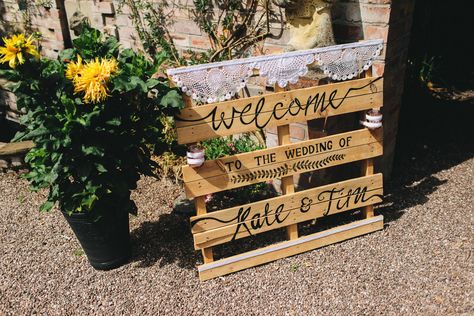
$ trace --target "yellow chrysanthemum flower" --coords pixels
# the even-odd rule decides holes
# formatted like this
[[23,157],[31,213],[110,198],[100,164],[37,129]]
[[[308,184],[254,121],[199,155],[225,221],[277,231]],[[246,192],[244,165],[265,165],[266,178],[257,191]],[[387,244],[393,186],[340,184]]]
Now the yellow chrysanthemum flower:
[[96,103],[104,101],[109,96],[108,92],[109,92],[107,84],[111,76],[118,72],[118,62],[114,59],[100,59],[96,58],[95,60],[86,63],[78,73],[77,73],[73,82],[75,87],[74,93],[84,92],[83,102],[87,103]]
[[28,54],[37,58],[39,58],[39,54],[34,45],[32,39],[32,35],[26,38],[24,34],[17,34],[19,35],[14,35],[10,38],[3,38],[5,46],[0,47],[0,63],[9,63],[10,68],[14,68],[19,64],[23,64],[25,61],[25,54]]
[[84,67],[83,62],[82,64],[82,59],[80,55],[78,55],[77,58],[77,62],[74,62],[72,61],[68,64],[65,75],[66,77],[67,78],[74,82],[80,74],[80,73]]

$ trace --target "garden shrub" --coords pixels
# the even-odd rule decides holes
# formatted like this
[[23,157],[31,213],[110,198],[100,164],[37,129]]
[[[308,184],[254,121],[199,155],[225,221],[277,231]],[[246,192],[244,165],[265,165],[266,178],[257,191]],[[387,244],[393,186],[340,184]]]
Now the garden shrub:
[[18,109],[25,109],[26,113],[20,120],[25,129],[16,136],[16,140],[32,140],[36,146],[25,156],[31,170],[26,175],[33,190],[49,187],[49,194],[46,202],[41,207],[42,211],[50,210],[57,201],[61,210],[67,213],[93,211],[97,201],[108,201],[118,208],[135,212],[136,206],[130,199],[130,191],[135,188],[141,174],[152,174],[153,162],[150,158],[153,151],[162,152],[168,148],[163,117],[174,115],[184,105],[179,92],[169,87],[166,79],[157,79],[154,75],[163,60],[162,56],[158,56],[152,61],[130,49],[121,50],[116,37],[106,37],[98,30],[85,26],[81,35],[73,41],[73,48],[62,51],[57,59],[40,58],[30,38],[20,36],[5,42],[5,48],[0,51],[1,62],[9,64],[11,69],[3,70],[1,74],[13,82],[10,88],[16,94]]

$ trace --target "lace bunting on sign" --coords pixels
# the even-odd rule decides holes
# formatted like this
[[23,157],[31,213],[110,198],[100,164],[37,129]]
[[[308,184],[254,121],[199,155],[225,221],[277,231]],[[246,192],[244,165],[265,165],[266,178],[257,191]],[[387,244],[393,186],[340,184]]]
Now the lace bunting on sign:
[[267,83],[271,85],[277,83],[282,88],[286,86],[288,82],[293,84],[297,82],[300,77],[305,75],[308,71],[308,65],[314,62],[314,57],[312,53],[307,55],[299,56],[293,56],[265,61],[257,62],[254,67],[259,70],[260,75],[267,78]]
[[171,76],[177,85],[184,92],[195,100],[205,103],[211,103],[219,101],[229,100],[246,85],[248,79],[253,73],[252,68],[247,64],[237,65],[225,66],[217,68],[205,69],[173,75]]
[[383,43],[378,45],[364,46],[360,47],[348,48],[341,50],[336,50],[318,53],[315,54],[315,59],[326,75],[330,76],[333,80],[344,80],[351,79],[366,70],[372,65],[373,61],[380,53],[383,47]]
[[258,69],[260,76],[267,77],[267,84],[277,84],[281,87],[285,87],[289,83],[295,83],[308,72],[308,65],[316,61],[322,70],[334,80],[343,80],[352,79],[370,67],[383,48],[383,40],[369,40],[355,43],[331,46],[306,50],[289,52],[277,55],[260,56],[179,68],[169,69],[167,73],[182,91],[197,101],[204,103],[210,103],[229,100],[245,86],[254,69]]

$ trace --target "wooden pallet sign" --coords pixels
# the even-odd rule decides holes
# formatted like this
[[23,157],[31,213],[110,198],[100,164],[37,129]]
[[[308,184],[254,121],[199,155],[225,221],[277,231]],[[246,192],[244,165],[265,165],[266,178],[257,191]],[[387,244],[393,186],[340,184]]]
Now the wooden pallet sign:
[[[199,167],[183,166],[183,176],[185,191],[188,198],[194,198],[197,213],[190,220],[195,249],[203,252],[204,263],[198,267],[200,280],[206,280],[366,234],[383,228],[383,216],[374,216],[373,205],[382,201],[383,193],[383,174],[374,174],[372,158],[383,155],[383,132],[381,128],[371,130],[363,128],[343,133],[291,143],[288,124],[332,116],[381,108],[383,99],[383,78],[371,76],[370,67],[373,58],[381,51],[382,40],[374,40],[278,55],[254,57],[240,60],[173,69],[167,73],[185,93],[186,106],[177,117],[177,132],[179,144],[191,144],[203,140],[273,127],[277,127],[279,146],[206,161]],[[262,182],[281,178],[283,195],[268,199],[208,213],[204,197],[209,194]],[[344,181],[295,192],[293,175],[354,162],[362,162],[361,176]],[[277,244],[214,261],[213,247],[279,228],[286,228],[288,240]],[[289,91],[279,87],[295,80],[284,67],[288,59],[301,61],[304,68],[315,60],[332,79],[353,79],[334,83]],[[303,236],[298,235],[298,224],[307,221],[356,209],[362,209],[363,219],[314,234]],[[228,100],[244,86],[249,76],[257,70],[271,82],[277,82],[275,92],[257,96]],[[350,65],[345,57],[337,58],[333,56],[345,56],[348,52],[356,56]],[[278,75],[272,76],[272,69],[283,67],[277,71]],[[192,99],[198,102],[203,105],[193,105]]]
[[376,78],[368,78],[290,91],[285,91],[259,96],[183,109],[177,119],[178,143],[185,143],[196,142],[200,140],[241,133],[269,127],[286,125],[293,122],[300,122],[323,117],[343,114],[357,111],[368,110],[380,106],[382,99],[383,81],[381,77]]

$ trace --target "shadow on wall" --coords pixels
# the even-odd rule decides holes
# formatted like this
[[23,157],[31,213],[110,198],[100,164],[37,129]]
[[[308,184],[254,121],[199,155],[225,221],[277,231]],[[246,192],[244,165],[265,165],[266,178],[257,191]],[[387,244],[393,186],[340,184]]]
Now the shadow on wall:
[[364,34],[359,0],[349,2],[335,1],[335,2],[332,8],[333,26],[334,34],[337,45],[338,44],[354,42],[364,39]]
[[[4,0],[0,0],[0,37],[1,37],[13,34],[21,31],[21,21],[17,21],[13,22],[8,17],[12,15],[14,13],[10,12],[7,12],[7,6]],[[2,43],[3,45],[3,40]]]

